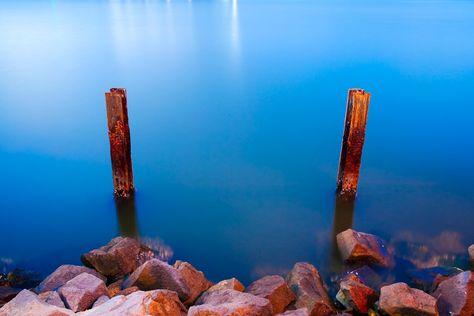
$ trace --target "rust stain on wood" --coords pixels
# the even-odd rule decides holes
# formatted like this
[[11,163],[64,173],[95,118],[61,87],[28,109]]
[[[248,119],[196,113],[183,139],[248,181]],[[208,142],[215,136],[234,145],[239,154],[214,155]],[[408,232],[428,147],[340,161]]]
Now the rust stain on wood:
[[370,94],[361,89],[350,89],[348,95],[347,105],[342,146],[340,157],[337,185],[337,193],[342,197],[351,199],[355,197],[357,190],[359,175],[362,153],[365,137],[365,133],[368,111],[370,100]]
[[128,197],[134,192],[133,175],[131,157],[131,152],[130,131],[128,121],[126,89],[121,88],[112,88],[109,92],[105,94],[107,111],[108,129],[112,167],[114,190],[115,195],[122,197]]

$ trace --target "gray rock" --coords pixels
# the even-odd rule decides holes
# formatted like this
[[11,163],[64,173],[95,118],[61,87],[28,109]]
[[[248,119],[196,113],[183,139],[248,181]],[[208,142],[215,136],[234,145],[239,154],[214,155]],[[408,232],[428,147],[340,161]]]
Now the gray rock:
[[45,316],[67,316],[75,314],[72,311],[52,305],[46,303],[39,299],[36,294],[28,290],[22,290],[18,295],[0,309],[0,316]]
[[250,284],[246,291],[246,292],[254,295],[260,297],[268,299],[272,305],[273,313],[282,313],[290,303],[294,301],[296,298],[295,294],[292,292],[282,277],[278,275],[269,275],[271,276],[266,276]]
[[68,308],[74,311],[74,312],[83,311],[91,307],[94,302],[102,295],[107,295],[107,289],[104,282],[100,279],[88,273],[82,273],[69,281],[59,289],[59,293]]
[[379,308],[389,315],[391,316],[408,315],[435,316],[439,315],[436,305],[436,299],[430,295],[420,290],[411,288],[405,283],[396,283],[394,284],[382,287],[379,302]]
[[106,245],[98,249],[95,249],[81,256],[82,262],[87,266],[93,268],[108,278],[115,279],[122,277],[130,273],[147,260],[154,256],[153,250],[141,244],[137,240],[127,237],[117,237],[113,239]]
[[97,307],[91,309],[77,314],[79,316],[121,316],[125,315],[134,316],[186,316],[186,309],[179,299],[176,293],[168,290],[155,290],[153,291],[138,291],[126,296],[118,295]]
[[307,308],[311,315],[325,316],[334,314],[335,310],[327,291],[327,288],[316,267],[308,263],[296,263],[287,276],[286,281],[291,290],[295,293],[297,298],[294,304],[296,308]]
[[438,299],[438,306],[439,310],[442,315],[451,315],[470,316],[474,315],[474,271],[465,271],[454,276],[440,283],[433,296]]
[[38,293],[57,290],[58,288],[62,286],[68,281],[72,279],[78,275],[82,273],[88,273],[93,275],[105,281],[106,278],[94,270],[83,266],[69,265],[62,265],[59,267],[39,284],[36,290]]
[[180,261],[179,260],[175,262],[174,267],[179,273],[182,279],[189,290],[189,295],[188,299],[184,303],[185,305],[189,305],[195,301],[201,294],[209,288],[213,284],[208,280],[207,280],[203,272],[199,271],[190,264],[191,263]]
[[221,290],[215,291],[206,296],[202,305],[196,305],[189,308],[188,316],[237,316],[268,316],[272,315],[272,307],[270,301],[264,298],[258,297],[248,293],[245,293],[229,289],[230,290]]
[[394,264],[393,254],[384,241],[377,236],[370,234],[359,232],[352,229],[347,229],[337,235],[337,244],[343,260],[349,262],[359,262],[373,264],[385,267],[392,267]]
[[65,308],[64,302],[63,302],[58,293],[59,292],[53,291],[48,291],[46,292],[40,293],[38,296],[38,298],[46,303],[57,306],[63,308]]
[[125,280],[122,286],[124,288],[135,286],[142,290],[166,289],[177,292],[179,298],[183,301],[187,301],[190,297],[190,291],[185,282],[180,272],[172,266],[157,259],[151,259],[140,266]]

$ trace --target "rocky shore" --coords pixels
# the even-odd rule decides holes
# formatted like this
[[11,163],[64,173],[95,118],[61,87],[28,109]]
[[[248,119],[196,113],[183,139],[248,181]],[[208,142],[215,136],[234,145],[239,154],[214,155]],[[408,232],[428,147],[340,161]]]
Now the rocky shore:
[[[205,274],[190,263],[178,260],[173,265],[161,260],[151,248],[132,238],[116,237],[104,246],[81,255],[83,266],[62,265],[38,284],[31,288],[28,278],[19,278],[12,274],[0,283],[0,316],[20,315],[25,316],[47,316],[80,315],[86,316],[109,315],[209,316],[240,315],[260,316],[275,315],[295,316],[340,315],[453,315],[474,316],[474,271],[443,267],[430,268],[423,271],[420,282],[416,282],[416,276],[411,284],[391,281],[379,272],[390,269],[397,265],[396,254],[392,247],[377,236],[349,229],[337,235],[337,243],[341,257],[347,264],[348,270],[336,278],[337,291],[332,295],[317,268],[308,262],[297,262],[287,275],[267,275],[253,282],[246,287],[236,278],[227,279],[214,284],[206,278]],[[471,267],[474,260],[474,244],[466,252],[470,255]]]

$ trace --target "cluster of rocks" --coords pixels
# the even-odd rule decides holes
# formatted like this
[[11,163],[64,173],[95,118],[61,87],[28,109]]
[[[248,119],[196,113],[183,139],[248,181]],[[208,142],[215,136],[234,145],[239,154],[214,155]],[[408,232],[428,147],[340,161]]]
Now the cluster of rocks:
[[[200,271],[187,262],[178,260],[172,265],[155,257],[152,250],[135,239],[116,237],[105,246],[91,251],[81,257],[84,266],[64,265],[59,267],[34,288],[21,290],[6,286],[0,287],[0,298],[5,304],[0,310],[0,316],[18,315],[45,316],[80,315],[87,316],[110,315],[208,316],[241,315],[258,316],[277,315],[294,316],[357,315],[361,314],[378,315],[451,315],[474,316],[474,272],[460,270],[448,276],[437,274],[429,292],[413,288],[404,283],[385,284],[375,271],[376,267],[390,268],[395,265],[393,250],[379,237],[350,229],[338,234],[337,241],[342,259],[348,263],[359,265],[338,279],[338,291],[333,300],[317,268],[309,263],[298,262],[285,277],[278,275],[269,275],[257,280],[246,287],[234,277],[214,284]],[[473,259],[473,245],[468,250]]]

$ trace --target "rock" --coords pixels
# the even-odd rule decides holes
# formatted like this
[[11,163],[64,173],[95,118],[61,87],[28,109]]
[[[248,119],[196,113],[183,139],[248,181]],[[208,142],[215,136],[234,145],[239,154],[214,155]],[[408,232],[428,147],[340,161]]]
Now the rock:
[[350,279],[361,283],[375,290],[379,290],[382,284],[382,279],[380,275],[368,266],[363,266],[350,271],[342,277],[341,281]]
[[308,311],[306,308],[301,308],[299,309],[286,311],[286,312],[279,314],[276,315],[278,316],[310,316],[309,312]]
[[465,271],[450,278],[440,283],[438,287],[434,293],[434,297],[438,299],[438,307],[442,315],[451,315],[470,316],[474,315],[474,271]]
[[59,293],[68,308],[76,312],[85,310],[92,306],[96,299],[103,295],[107,295],[107,290],[104,281],[88,273],[82,273],[69,281],[59,289]]
[[474,262],[474,244],[471,244],[473,245],[469,246],[468,250],[469,256],[471,262]]
[[389,315],[393,316],[404,315],[420,315],[424,316],[439,315],[436,305],[436,299],[430,295],[420,290],[408,287],[408,285],[404,283],[396,283],[394,284],[382,287],[379,302],[379,308]]
[[155,290],[153,291],[138,291],[126,296],[119,295],[114,297],[106,302],[92,309],[76,314],[79,316],[121,316],[125,315],[142,316],[186,316],[186,309],[179,299],[176,293],[168,290]]
[[319,316],[332,315],[334,312],[334,308],[327,292],[327,288],[316,267],[308,263],[296,263],[287,276],[286,281],[291,290],[295,293],[297,298],[295,304],[294,304],[296,308],[307,308],[310,314]]
[[117,237],[113,239],[106,245],[98,249],[95,249],[81,256],[82,263],[87,266],[93,268],[103,275],[112,279],[116,279],[124,276],[130,273],[143,263],[154,256],[154,255],[150,248],[140,244],[137,240],[127,237]]
[[75,314],[72,311],[52,305],[46,303],[39,299],[36,294],[28,290],[22,290],[18,295],[0,309],[0,316],[45,316],[66,316]]
[[117,295],[122,295],[126,296],[130,294],[140,290],[138,287],[134,286],[124,289],[117,293]]
[[94,303],[92,307],[93,308],[97,307],[110,300],[110,299],[107,295],[103,295],[99,297]]
[[229,279],[223,280],[212,286],[207,290],[203,293],[201,295],[195,302],[196,305],[203,304],[203,300],[204,300],[206,296],[215,291],[222,290],[230,289],[238,291],[243,292],[245,289],[244,285],[237,279],[236,278],[233,278]]
[[173,266],[179,273],[181,275],[182,279],[189,290],[189,295],[188,299],[184,303],[185,305],[189,305],[195,301],[198,297],[212,285],[210,281],[206,279],[203,272],[196,270],[192,265],[187,262],[177,260]]
[[450,277],[462,272],[460,269],[452,267],[431,267],[433,268],[417,269],[411,269],[406,272],[409,277],[411,282],[415,287],[423,290],[427,292],[432,292],[439,284],[441,282]]
[[172,266],[157,259],[151,259],[140,266],[124,281],[123,286],[125,288],[135,286],[142,290],[166,289],[177,292],[178,295],[181,301],[187,301],[190,297],[190,291],[182,277],[180,272]]
[[118,295],[118,294],[122,289],[122,285],[124,281],[124,279],[120,279],[110,284],[107,288],[109,297],[112,297]]
[[366,314],[368,311],[374,304],[377,300],[378,296],[376,292],[371,288],[358,281],[350,279],[340,281],[340,289],[335,298],[349,310],[354,310],[360,313]]
[[272,307],[270,301],[264,298],[258,297],[248,293],[245,293],[230,289],[226,290],[218,290],[208,294],[206,296],[202,305],[196,305],[189,308],[188,316],[225,316],[229,315],[236,316],[268,316],[272,315]]
[[8,302],[16,296],[21,290],[21,289],[14,288],[6,286],[0,286],[0,307],[4,305],[4,304]]
[[88,273],[97,277],[105,281],[106,278],[94,270],[83,266],[69,265],[62,265],[47,277],[37,286],[36,290],[38,293],[56,290],[70,280],[82,273]]
[[351,229],[347,229],[337,235],[337,244],[343,260],[349,262],[358,262],[374,264],[384,267],[391,267],[394,265],[394,261],[392,251],[388,249],[385,242],[377,236],[356,231]]
[[64,302],[63,302],[58,293],[59,292],[53,291],[49,291],[41,293],[38,296],[38,298],[46,303],[63,308],[65,308]]
[[288,305],[296,299],[295,295],[290,289],[283,278],[278,275],[272,275],[270,276],[266,276],[252,283],[246,290],[246,292],[254,295],[260,297],[265,298],[269,300],[271,304],[273,309],[273,313],[282,313]]
[[7,279],[9,286],[22,289],[33,288],[39,284],[40,280],[39,274],[33,271],[22,269],[17,268],[7,273]]

